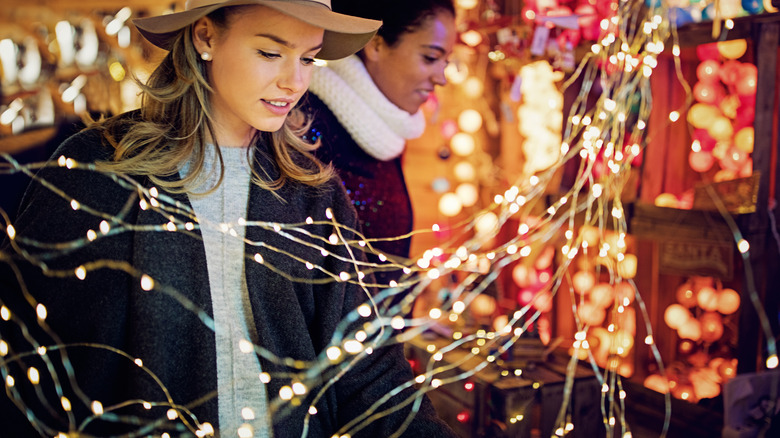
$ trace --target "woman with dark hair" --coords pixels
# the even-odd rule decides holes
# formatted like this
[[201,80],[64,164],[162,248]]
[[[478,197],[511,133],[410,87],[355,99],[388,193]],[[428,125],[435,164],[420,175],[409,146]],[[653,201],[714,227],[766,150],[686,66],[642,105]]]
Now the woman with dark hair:
[[239,437],[424,436],[453,436],[436,416],[428,400],[411,386],[413,376],[399,344],[388,346],[365,285],[356,214],[338,180],[310,154],[315,146],[298,137],[308,127],[295,106],[308,87],[315,57],[333,60],[356,52],[372,37],[380,22],[332,13],[329,0],[188,0],[183,12],[134,20],[143,37],[169,52],[144,86],[142,109],[98,122],[64,142],[28,188],[17,221],[1,224],[8,238],[0,249],[0,370],[5,388],[0,397],[0,436],[208,436]]
[[[456,38],[455,11],[451,0],[334,0],[334,11],[384,21],[377,34],[357,55],[334,62],[328,62],[327,67],[315,69],[308,97],[304,99],[305,109],[315,118],[309,133],[310,140],[322,142],[315,155],[326,163],[331,163],[341,178],[356,208],[363,232],[382,256],[368,256],[372,262],[380,264],[386,259],[401,261],[409,256],[410,242],[408,235],[413,226],[412,208],[403,173],[401,160],[406,140],[419,137],[425,129],[425,120],[420,108],[437,86],[445,85],[444,70]],[[380,286],[395,286],[402,274],[401,270],[385,263],[374,273]]]

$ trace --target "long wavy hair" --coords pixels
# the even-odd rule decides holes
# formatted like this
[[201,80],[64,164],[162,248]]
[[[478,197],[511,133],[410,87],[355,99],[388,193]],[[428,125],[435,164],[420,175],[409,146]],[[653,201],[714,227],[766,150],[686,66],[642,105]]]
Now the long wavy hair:
[[[219,177],[215,186],[208,189],[205,193],[213,191],[224,179],[223,160],[218,147],[206,148],[208,139],[216,140],[209,96],[213,89],[209,84],[206,66],[195,49],[192,39],[191,25],[179,32],[169,53],[151,75],[146,84],[140,83],[142,94],[140,113],[136,118],[121,115],[88,123],[89,127],[102,130],[103,137],[115,149],[111,160],[97,163],[99,169],[118,173],[147,176],[154,184],[172,193],[191,193],[205,180],[206,154],[211,150],[219,164]],[[268,143],[278,170],[278,176],[262,175],[252,166],[253,182],[263,188],[275,191],[290,181],[318,187],[333,177],[332,167],[321,164],[311,153],[320,143],[311,144],[301,139],[311,125],[303,113],[296,107],[288,116],[282,128],[275,132],[256,132],[252,145],[259,141]],[[220,8],[209,15],[220,31],[228,30],[231,18],[240,12],[241,6]],[[187,172],[179,178],[171,178],[187,165]]]

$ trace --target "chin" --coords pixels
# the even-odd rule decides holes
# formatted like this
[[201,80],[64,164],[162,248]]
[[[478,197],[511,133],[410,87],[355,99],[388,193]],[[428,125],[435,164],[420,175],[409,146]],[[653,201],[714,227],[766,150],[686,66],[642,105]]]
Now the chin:
[[286,118],[279,121],[265,121],[260,123],[254,124],[254,128],[262,132],[274,132],[278,131],[283,128]]
[[426,101],[420,101],[420,99],[414,99],[409,102],[400,108],[407,112],[411,113],[409,114],[414,114],[418,112],[425,102]]

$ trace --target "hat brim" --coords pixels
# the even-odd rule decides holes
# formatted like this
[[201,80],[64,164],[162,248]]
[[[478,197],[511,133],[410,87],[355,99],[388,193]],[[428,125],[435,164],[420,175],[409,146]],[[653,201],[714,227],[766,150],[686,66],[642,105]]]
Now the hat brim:
[[346,57],[362,49],[375,34],[382,23],[379,21],[341,14],[333,11],[321,3],[304,0],[233,0],[176,13],[145,18],[134,19],[133,22],[141,34],[150,42],[156,46],[170,51],[173,40],[180,30],[188,26],[217,9],[228,6],[247,5],[260,5],[269,7],[284,14],[325,30],[322,48],[316,57],[325,60],[333,60]]

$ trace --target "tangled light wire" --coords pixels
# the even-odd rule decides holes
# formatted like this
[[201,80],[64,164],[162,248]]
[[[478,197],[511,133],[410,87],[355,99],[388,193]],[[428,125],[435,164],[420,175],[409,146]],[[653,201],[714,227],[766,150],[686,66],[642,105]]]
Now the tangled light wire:
[[[49,164],[22,165],[4,153],[0,174],[24,173],[64,199],[76,210],[101,218],[100,228],[78,239],[53,243],[38,242],[16,234],[15,227],[3,212],[3,227],[11,245],[0,257],[0,262],[12,266],[17,256],[39,265],[49,276],[85,278],[92,270],[107,269],[125,272],[135,278],[144,290],[169,295],[179,303],[183,312],[191,312],[213,331],[214,319],[179,292],[126,262],[94,259],[72,270],[47,269],[47,258],[88,246],[101,239],[122,233],[186,233],[194,238],[200,228],[213,227],[228,233],[236,226],[258,227],[276,232],[291,243],[316,249],[325,257],[337,257],[353,266],[351,272],[332,272],[281,247],[244,239],[247,245],[285,255],[310,270],[317,270],[325,275],[316,282],[357,282],[370,299],[347,316],[326,348],[314,362],[278,357],[262,346],[245,342],[246,353],[255,353],[290,370],[286,377],[295,383],[270,396],[272,414],[284,416],[310,388],[322,388],[310,399],[303,436],[307,436],[310,417],[317,414],[315,405],[324,392],[376,348],[412,339],[442,319],[457,317],[512,264],[534,256],[533,249],[565,232],[566,240],[559,263],[547,286],[552,295],[559,293],[572,261],[578,256],[597,251],[602,259],[612,250],[614,261],[603,264],[612,284],[628,283],[633,290],[648,335],[645,339],[662,374],[665,366],[654,340],[648,312],[639,290],[631,280],[622,278],[616,266],[625,255],[627,220],[621,196],[632,170],[630,163],[651,139],[646,127],[652,104],[650,79],[659,57],[671,42],[679,79],[687,87],[680,73],[676,33],[664,7],[646,9],[642,1],[619,1],[615,17],[602,23],[602,39],[595,43],[565,87],[569,87],[580,77],[582,85],[565,126],[560,159],[553,167],[537,175],[522,175],[487,208],[499,217],[495,235],[511,219],[526,219],[541,208],[546,213],[533,224],[495,247],[486,247],[485,237],[469,237],[475,222],[472,218],[453,226],[456,236],[440,247],[440,264],[401,262],[374,251],[371,239],[343,237],[357,232],[337,223],[327,211],[327,219],[293,224],[247,221],[231,224],[200,223],[192,210],[163,193],[140,186],[131,178],[108,174],[112,182],[128,191],[127,205],[137,203],[167,219],[158,225],[136,226],[91,204],[89,199],[75,199],[34,174],[45,165],[97,173],[93,165],[63,157]],[[494,363],[500,355],[509,351],[542,314],[530,303],[508,314],[508,323],[500,330],[467,334],[434,351],[422,374],[390,392],[339,431],[338,436],[351,436],[386,414],[411,406],[409,418],[392,436],[400,436],[420,405],[421,396],[437,387],[469,378]],[[45,371],[58,387],[64,380],[75,384],[73,371],[64,353],[64,374],[45,353],[77,347],[107,350],[137,366],[154,379],[167,398],[163,401],[130,400],[115,406],[104,406],[81,392],[78,400],[69,400],[59,393],[64,408],[78,401],[90,407],[94,415],[79,423],[68,408],[64,410],[75,430],[82,430],[97,417],[110,415],[127,404],[168,407],[167,419],[178,418],[186,429],[201,437],[214,434],[212,425],[200,422],[187,407],[174,400],[152,370],[127,353],[104,345],[42,344],[30,337],[31,351],[10,353],[0,332],[0,370],[7,391],[13,395],[15,379],[28,378],[34,385]],[[599,368],[584,338],[588,327],[577,315],[582,302],[569,287],[572,298],[572,315],[577,327],[575,350],[585,352],[601,388],[603,424],[609,436],[631,437],[631,428],[625,417],[625,394],[617,360],[609,360],[606,368]],[[463,276],[443,302],[425,317],[409,318],[405,310],[439,278],[456,272]],[[567,194],[544,206],[545,189],[555,172],[572,160],[580,160],[575,183]],[[578,353],[568,363],[562,401],[553,430],[561,437],[579,425],[570,423],[571,399]],[[46,364],[46,370],[29,369],[26,376],[12,376],[8,364],[29,355],[40,355]],[[776,366],[776,348],[755,290],[750,290],[751,303],[757,307],[768,344],[768,368]],[[405,275],[398,283],[378,284],[367,282],[373,270],[402,269]],[[292,282],[306,281],[272,265],[258,253],[245,255],[245,263],[259,263]],[[46,330],[47,309],[32,298],[19,278],[27,303],[35,309],[40,327]],[[576,229],[583,224],[599,229],[599,245],[592,248]],[[7,322],[23,324],[16,316],[17,310],[5,306],[0,295],[0,318]],[[671,417],[671,397],[665,393],[665,422],[660,436],[666,435]],[[310,232],[313,225],[333,226],[333,234],[326,237]],[[356,252],[376,252],[382,263],[366,263]],[[489,260],[488,271],[475,274],[471,268],[475,260]],[[155,421],[142,422],[134,435],[142,436],[154,429]],[[597,180],[592,168],[602,159],[609,171]],[[448,361],[450,352],[475,345],[473,341],[481,341],[466,354]],[[609,229],[618,235],[617,248],[609,248],[605,234]],[[347,247],[348,259],[329,250],[332,244]],[[39,431],[51,435],[62,433],[45,424],[35,424]],[[415,388],[411,396],[399,401],[396,396],[407,388]],[[597,84],[600,90],[595,106],[587,106]],[[625,304],[616,298],[612,314],[621,313]],[[738,229],[733,229],[737,245],[743,242]],[[259,379],[266,384],[273,377],[264,372]],[[36,248],[35,255],[24,248]]]

